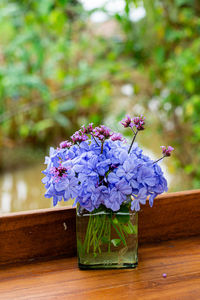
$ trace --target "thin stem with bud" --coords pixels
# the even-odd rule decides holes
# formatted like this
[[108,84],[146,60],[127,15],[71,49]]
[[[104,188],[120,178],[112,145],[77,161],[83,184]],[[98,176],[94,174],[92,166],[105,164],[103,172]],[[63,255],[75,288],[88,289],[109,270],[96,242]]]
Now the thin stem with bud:
[[154,164],[160,161],[165,157],[167,156],[165,155],[162,156],[162,157],[152,163]]
[[130,127],[131,129],[134,133],[135,135],[136,133],[134,129],[132,128],[134,127]]
[[[136,132],[134,132],[134,136],[128,151],[128,155],[130,152],[134,142],[138,133],[138,130]],[[134,131],[134,130],[133,130]]]
[[92,136],[97,145],[100,146],[93,134],[91,133]]
[[103,152],[103,147],[105,139],[104,141],[103,139],[101,146],[101,155]]

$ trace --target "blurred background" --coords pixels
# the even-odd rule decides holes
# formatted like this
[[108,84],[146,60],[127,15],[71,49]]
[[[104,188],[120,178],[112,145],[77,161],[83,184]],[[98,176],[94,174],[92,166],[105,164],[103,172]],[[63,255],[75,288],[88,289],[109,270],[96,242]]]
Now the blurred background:
[[[176,191],[200,188],[200,39],[200,2],[196,0],[109,0],[45,0],[41,1],[31,0],[12,1],[0,0],[0,213],[52,207],[52,200],[43,198],[45,190],[41,180],[43,176],[41,171],[45,169],[44,158],[48,154],[50,146],[57,147],[61,141],[66,139],[83,124],[92,122],[96,125],[103,123],[115,130],[122,130],[119,121],[128,113],[133,116],[143,113],[146,117],[146,130],[139,135],[138,142],[146,154],[156,159],[161,156],[160,145],[171,145],[176,149],[172,157],[160,163],[169,182],[169,191]],[[121,133],[129,135],[128,130]]]

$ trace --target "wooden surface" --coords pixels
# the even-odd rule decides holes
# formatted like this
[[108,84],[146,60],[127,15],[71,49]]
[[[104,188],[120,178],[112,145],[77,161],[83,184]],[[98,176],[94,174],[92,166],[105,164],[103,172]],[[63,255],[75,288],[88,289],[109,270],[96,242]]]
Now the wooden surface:
[[[58,208],[18,213],[14,213],[0,217],[0,265],[9,263],[33,260],[54,258],[63,256],[68,257],[76,255],[75,218],[75,209],[69,208]],[[162,195],[155,200],[154,208],[150,208],[148,205],[144,206],[139,214],[139,243],[141,244],[161,241],[192,236],[200,234],[200,190],[194,190]]]
[[148,205],[142,207],[139,216],[139,235],[141,238],[141,243],[157,242],[162,241],[179,238],[188,237],[196,235],[200,235],[200,190],[189,190],[180,192],[163,194],[154,201],[154,205],[151,209]]
[[75,209],[48,209],[46,210],[40,210],[33,212],[15,214],[11,214],[0,218],[0,265],[2,264],[16,262],[25,261],[44,258],[48,259],[52,257],[68,256],[68,257],[76,255],[76,237],[75,233],[76,229]]
[[[144,245],[139,248],[139,265],[137,269],[125,270],[100,270],[80,271],[77,266],[77,258],[68,258],[19,266],[7,267],[0,270],[0,299],[5,300],[14,300],[49,299],[91,300],[106,299],[112,300],[131,299],[137,299],[182,300],[196,300],[200,299],[200,237],[181,240],[173,240],[154,245]],[[168,274],[166,278],[161,275],[164,273]]]

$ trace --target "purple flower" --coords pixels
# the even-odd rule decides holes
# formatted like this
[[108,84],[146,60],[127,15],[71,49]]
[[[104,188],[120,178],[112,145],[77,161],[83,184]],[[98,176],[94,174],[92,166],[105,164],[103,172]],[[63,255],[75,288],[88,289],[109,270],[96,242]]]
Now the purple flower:
[[95,207],[92,202],[91,200],[91,196],[87,194],[83,196],[78,196],[75,200],[74,204],[72,205],[74,206],[78,203],[84,208],[90,212],[92,212],[95,208]]
[[132,120],[129,115],[126,115],[126,118],[119,122],[125,127],[125,128],[130,127],[132,128],[134,125],[132,121]]
[[72,146],[72,143],[67,140],[60,143],[60,149],[69,148]]
[[103,185],[97,187],[92,185],[91,184],[88,190],[89,191],[92,193],[91,196],[91,200],[96,209],[97,208],[102,204],[106,205],[105,204],[105,201],[109,201],[110,195],[110,189]]
[[175,149],[174,148],[170,146],[166,147],[165,146],[161,146],[162,150],[162,154],[165,156],[171,156],[171,152]]
[[93,131],[93,123],[90,123],[86,128],[84,124],[81,128],[81,132],[84,134],[91,134]]
[[121,134],[119,133],[113,133],[111,137],[111,140],[114,141],[123,141],[124,140]]
[[99,138],[99,140],[102,140],[110,138],[112,134],[110,129],[107,127],[103,125],[98,126],[100,127],[95,127],[93,133],[95,137]]
[[75,163],[73,169],[77,174],[77,176],[80,182],[88,181],[89,183],[91,180],[94,181],[96,183],[99,177],[99,175],[96,166],[98,163],[98,157],[94,155],[90,154],[86,155],[83,154],[81,158],[75,160]]
[[101,185],[103,186],[99,186],[98,190],[99,192],[99,200],[102,205],[103,203],[104,205],[105,201],[109,201],[110,197],[110,189],[105,186]]
[[[167,190],[167,182],[160,167],[147,156],[143,155],[142,151],[135,142],[133,145],[129,154],[129,146],[124,143],[121,134],[117,133],[112,133],[110,129],[102,125],[93,129],[92,124],[83,127],[72,135],[73,146],[68,140],[61,143],[58,149],[50,148],[49,157],[45,157],[46,170],[42,171],[46,176],[41,180],[45,185],[46,190],[45,197],[49,198],[53,197],[53,204],[55,205],[64,198],[64,201],[74,198],[74,205],[78,203],[88,211],[92,211],[102,205],[114,211],[119,210],[121,205],[131,200],[131,209],[136,211],[140,210],[140,204],[145,204],[149,195],[149,205],[152,206],[156,196]],[[144,130],[144,117],[138,117],[133,120],[128,116],[122,121],[123,127],[131,127],[136,126],[137,130]],[[170,156],[173,149],[171,146],[166,147],[162,146],[164,156]],[[90,140],[86,134],[90,135]]]
[[136,176],[137,170],[137,161],[135,161],[131,159],[128,159],[124,161],[123,165],[118,168],[116,172],[119,177],[125,177],[125,180],[126,178],[128,182],[135,174]]
[[109,166],[111,162],[110,163],[110,159],[106,159],[104,160],[100,161],[102,162],[97,163],[96,168],[100,176],[104,176],[107,171],[109,170]]
[[132,191],[132,189],[124,179],[121,180],[114,185],[116,186],[112,188],[110,193],[110,197],[109,201],[105,201],[105,205],[109,208],[110,208],[114,211],[116,211],[120,209],[120,205],[126,200],[128,194],[129,195],[130,195]]
[[143,166],[139,168],[138,174],[137,177],[137,181],[145,186],[147,185],[150,186],[154,186],[156,182],[154,171],[150,166],[147,166],[143,165]]
[[67,168],[62,166],[61,163],[60,163],[59,167],[52,167],[50,171],[52,175],[55,182],[57,182],[62,178],[66,177],[67,175],[67,171],[69,168],[69,167]]
[[71,138],[74,143],[74,144],[79,143],[83,142],[81,141],[86,141],[88,139],[87,135],[83,134],[81,131],[81,130],[77,131],[71,136]]
[[139,191],[138,195],[134,196],[134,199],[131,204],[131,209],[137,211],[141,210],[140,209],[140,204],[144,204],[142,205],[146,204],[147,195],[147,191],[146,188],[141,188]]
[[143,130],[144,130],[145,120],[144,122],[145,118],[146,117],[141,116],[139,117],[137,117],[133,118],[133,120],[134,124],[138,131]]
[[164,192],[167,192],[168,188],[167,186],[167,182],[165,178],[162,176],[156,176],[155,179],[156,177],[156,181],[154,186],[149,188],[149,192],[154,192],[158,194],[160,194]]
[[150,195],[149,200],[149,204],[151,208],[153,206],[154,200],[157,195],[157,193],[154,193]]
[[116,184],[119,180],[119,177],[115,174],[117,173],[111,172],[108,174],[108,179],[107,177],[108,182],[112,184]]
[[58,192],[63,192],[64,196],[63,197],[65,201],[72,199],[78,196],[79,188],[78,183],[78,179],[74,177],[70,178],[64,178],[57,183],[55,185],[55,190]]

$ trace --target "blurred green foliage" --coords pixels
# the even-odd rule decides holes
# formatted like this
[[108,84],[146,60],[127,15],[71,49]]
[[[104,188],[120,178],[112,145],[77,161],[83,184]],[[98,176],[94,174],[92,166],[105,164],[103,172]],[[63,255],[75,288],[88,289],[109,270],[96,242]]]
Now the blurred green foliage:
[[115,60],[115,52],[112,40],[107,43],[105,39],[94,35],[88,27],[87,14],[76,0],[14,1],[1,0],[0,5],[0,119],[1,124],[0,135],[0,143],[5,145],[7,143],[36,145],[42,147],[48,144],[59,142],[61,138],[69,136],[78,127],[87,120],[99,124],[107,108],[112,90],[112,82],[119,69],[118,64]]
[[200,35],[200,1],[196,0],[167,0],[163,1],[159,0],[152,0],[134,1],[136,7],[141,5],[145,8],[146,16],[138,22],[135,23],[130,21],[130,12],[133,7],[133,1],[126,0],[127,9],[122,16],[116,14],[116,19],[120,24],[126,38],[124,44],[124,50],[129,56],[133,56],[137,63],[137,68],[143,72],[148,73],[153,90],[151,97],[159,102],[159,111],[154,114],[158,118],[159,128],[167,141],[175,146],[176,161],[176,165],[184,170],[185,173],[189,174],[193,181],[193,188],[200,188],[200,153],[199,149],[200,139]]
[[[200,152],[198,148],[200,141],[200,25],[200,2],[196,0],[124,0],[125,6],[123,12],[116,13],[113,19],[119,26],[120,35],[107,38],[100,34],[95,34],[95,30],[88,19],[90,12],[86,12],[78,0],[11,1],[1,0],[0,7],[0,145],[12,143],[36,145],[42,147],[51,143],[58,143],[63,136],[68,136],[82,123],[92,121],[98,124],[108,110],[110,100],[114,93],[116,85],[131,82],[132,70],[136,71],[141,75],[140,82],[148,76],[150,88],[146,96],[146,107],[150,107],[152,98],[158,102],[158,109],[155,113],[159,130],[165,139],[176,148],[176,165],[181,168],[192,178],[194,187],[200,188]],[[134,9],[141,6],[145,8],[146,14],[140,21],[133,22],[131,16]],[[140,93],[143,87],[135,84],[135,92]]]

